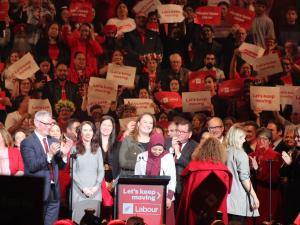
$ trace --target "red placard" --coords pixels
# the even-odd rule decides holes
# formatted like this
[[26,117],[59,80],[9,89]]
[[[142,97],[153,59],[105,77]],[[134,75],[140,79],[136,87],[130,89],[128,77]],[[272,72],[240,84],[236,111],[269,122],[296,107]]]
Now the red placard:
[[182,106],[182,99],[180,95],[176,92],[169,92],[163,91],[161,92],[156,92],[154,95],[156,99],[160,102],[160,106],[165,109],[168,110],[177,108],[181,108]]
[[87,2],[72,2],[70,5],[69,9],[70,9],[71,20],[74,22],[82,23],[86,22],[88,23],[92,22],[92,7],[91,3]]
[[157,225],[163,223],[163,213],[164,211],[162,207],[164,206],[163,202],[164,190],[164,186],[160,185],[144,185],[122,184],[118,184],[118,213],[117,217],[120,219],[125,220],[132,216],[139,216],[143,218],[146,224],[151,225]]
[[255,12],[239,7],[234,6],[230,7],[227,15],[229,23],[233,24],[231,25],[237,24],[246,29],[247,30],[249,30],[251,28],[252,24],[252,22],[255,16]]
[[205,7],[198,7],[196,10],[196,16],[198,16],[194,19],[194,23],[204,25],[202,24],[215,25],[220,25],[221,21],[221,8],[219,7],[211,6],[207,6]]
[[0,21],[5,21],[5,18],[8,17],[9,4],[8,0],[4,0],[0,1]]
[[244,87],[244,79],[240,78],[241,79],[235,79],[223,81],[222,82],[219,87],[219,91],[218,92],[220,97],[233,97],[238,96],[241,94],[242,94]]
[[203,91],[205,90],[205,87],[204,80],[206,76],[211,75],[215,77],[216,75],[216,71],[210,70],[208,71],[199,71],[191,72],[189,75],[189,90],[190,92]]

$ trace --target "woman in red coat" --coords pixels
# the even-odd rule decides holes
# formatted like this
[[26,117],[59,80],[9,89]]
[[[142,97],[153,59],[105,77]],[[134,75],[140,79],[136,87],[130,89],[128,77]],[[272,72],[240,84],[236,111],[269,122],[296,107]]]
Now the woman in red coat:
[[14,175],[19,176],[24,174],[24,166],[20,151],[16,148],[10,146],[13,146],[13,141],[11,136],[7,130],[2,126],[4,125],[0,126],[0,175]]
[[176,225],[184,225],[182,224],[194,225],[203,224],[201,225],[211,224],[215,218],[217,210],[223,212],[223,219],[226,225],[228,221],[227,214],[227,196],[230,191],[232,180],[232,175],[224,163],[225,155],[225,150],[223,145],[215,138],[210,137],[201,145],[196,148],[192,156],[193,162],[192,160],[182,173],[181,176],[184,181],[184,187],[179,206],[178,212],[176,219]]
[[271,180],[272,178],[271,197],[271,209],[272,219],[279,221],[280,219],[281,197],[279,186],[280,188],[280,176],[279,171],[282,164],[281,154],[273,150],[271,146],[272,135],[271,130],[265,128],[261,128],[257,130],[256,136],[257,138],[257,143],[255,152],[250,153],[249,156],[251,160],[253,169],[255,170],[255,178],[256,190],[257,196],[260,202],[260,215],[257,220],[257,224],[260,224],[264,221],[269,221],[270,209],[270,198],[269,200],[270,191],[269,187],[270,183],[270,168],[269,170],[270,163],[272,163]]

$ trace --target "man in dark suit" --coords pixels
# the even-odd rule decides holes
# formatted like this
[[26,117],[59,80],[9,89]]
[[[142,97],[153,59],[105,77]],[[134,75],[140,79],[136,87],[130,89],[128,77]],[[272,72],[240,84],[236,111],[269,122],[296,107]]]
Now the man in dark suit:
[[141,56],[151,53],[162,54],[162,44],[159,35],[156,33],[147,29],[146,30],[147,16],[143,13],[138,13],[135,17],[136,29],[132,31],[125,34],[123,43],[125,51],[127,52],[125,64],[131,66],[141,68],[142,65],[140,59]]
[[284,126],[280,123],[276,121],[270,120],[267,125],[267,128],[271,130],[272,132],[272,138],[273,150],[277,152],[282,153],[283,151],[287,152],[291,149],[290,148],[284,141],[282,137],[284,133]]
[[57,220],[59,213],[60,188],[59,184],[58,173],[58,168],[64,166],[67,160],[67,155],[72,144],[68,142],[64,146],[57,142],[57,140],[48,136],[54,121],[53,121],[51,113],[44,111],[38,111],[34,116],[35,131],[21,143],[21,152],[24,163],[24,171],[27,176],[44,177],[44,194],[43,198],[44,204],[44,225],[52,225]]
[[183,119],[178,123],[177,128],[177,136],[173,137],[171,142],[171,146],[166,146],[169,150],[170,152],[174,152],[175,163],[176,169],[176,177],[177,185],[176,183],[175,202],[175,210],[176,210],[179,204],[180,200],[180,196],[182,192],[183,188],[181,179],[180,175],[182,172],[184,170],[191,160],[191,156],[195,148],[198,144],[198,143],[191,139],[192,133],[192,123],[187,120]]
[[55,109],[55,104],[60,100],[67,100],[65,99],[72,101],[76,106],[76,102],[78,98],[79,99],[76,85],[72,82],[68,80],[67,81],[68,69],[67,64],[60,62],[56,65],[55,73],[56,77],[54,80],[47,82],[44,88],[43,93],[43,98],[48,98],[49,101],[52,107],[52,109]]

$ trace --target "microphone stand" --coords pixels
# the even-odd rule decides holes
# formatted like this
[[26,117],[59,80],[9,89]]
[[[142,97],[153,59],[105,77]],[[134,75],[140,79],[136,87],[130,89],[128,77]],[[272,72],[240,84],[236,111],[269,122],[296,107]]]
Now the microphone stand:
[[74,160],[78,159],[77,158],[77,152],[70,154],[70,164],[71,180],[70,195],[70,205],[69,203],[70,207],[71,217],[72,219],[73,207],[73,187],[74,183],[73,185],[74,181],[73,174]]
[[272,160],[268,160],[269,168],[269,220],[271,223],[272,219]]

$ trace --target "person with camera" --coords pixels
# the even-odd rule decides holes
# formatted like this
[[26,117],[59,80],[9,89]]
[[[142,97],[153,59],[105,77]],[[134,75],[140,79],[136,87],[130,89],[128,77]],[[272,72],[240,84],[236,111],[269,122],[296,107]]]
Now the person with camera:
[[71,147],[67,145],[61,145],[56,139],[49,136],[51,128],[53,124],[52,114],[47,111],[38,111],[35,115],[34,119],[35,131],[21,143],[21,152],[24,163],[24,174],[28,176],[40,177],[44,178],[44,192],[43,196],[44,216],[44,225],[52,225],[57,220],[59,213],[60,187],[59,184],[58,173],[59,167],[61,168],[67,163],[67,155]]

